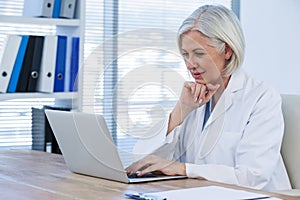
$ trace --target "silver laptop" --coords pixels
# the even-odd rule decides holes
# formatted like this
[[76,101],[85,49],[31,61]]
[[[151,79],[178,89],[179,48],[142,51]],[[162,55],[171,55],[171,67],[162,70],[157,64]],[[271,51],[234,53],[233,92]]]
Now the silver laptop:
[[174,179],[185,178],[185,176],[160,176],[134,177],[128,177],[121,160],[119,154],[110,134],[103,116],[99,115],[80,112],[75,112],[52,110],[45,110],[46,115],[53,131],[68,168],[73,172],[81,174],[127,183],[134,183],[152,181]]

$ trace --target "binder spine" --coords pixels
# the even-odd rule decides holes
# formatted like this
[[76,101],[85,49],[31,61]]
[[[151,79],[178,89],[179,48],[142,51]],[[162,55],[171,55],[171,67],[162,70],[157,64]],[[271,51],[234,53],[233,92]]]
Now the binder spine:
[[67,40],[67,36],[58,36],[57,50],[56,59],[55,80],[54,83],[54,92],[63,92],[64,90],[65,71],[66,63],[66,54]]
[[28,42],[29,38],[29,36],[27,35],[23,35],[22,38],[20,46],[18,52],[17,56],[13,69],[10,81],[9,83],[7,92],[12,93],[16,92],[17,85],[18,81],[21,71],[24,58]]
[[55,18],[59,18],[60,13],[61,1],[62,0],[54,0],[53,14],[52,17]]
[[74,91],[78,91],[78,83],[77,78],[78,74],[79,58],[79,49],[80,41],[79,37],[73,37],[72,40],[72,44],[71,61],[70,78],[70,82],[69,91],[73,92]]
[[60,14],[59,17],[62,18],[73,19],[74,17],[76,4],[76,0],[61,0]]
[[32,17],[46,17],[51,18],[53,14],[54,0],[24,0],[23,16]]
[[26,92],[27,90],[29,74],[30,72],[33,58],[33,54],[35,43],[36,36],[29,36],[29,38],[25,54],[24,60],[22,64],[21,74],[20,74],[17,85],[16,92]]
[[36,36],[36,39],[34,47],[31,69],[29,75],[28,85],[27,90],[29,92],[33,92],[37,91],[36,86],[37,88],[37,81],[40,75],[40,68],[42,56],[43,49],[44,37],[42,36]]
[[21,41],[21,37],[17,35],[9,35],[7,39],[7,40],[1,62],[0,63],[0,92],[6,93],[7,91],[10,80],[12,73],[15,61],[17,57],[17,53],[20,46]]
[[47,93],[53,92],[54,87],[55,67],[56,60],[57,44],[57,36],[47,35],[49,36],[45,36],[44,43],[42,59],[41,64],[40,75],[38,79],[37,88],[38,91],[43,92],[49,92]]

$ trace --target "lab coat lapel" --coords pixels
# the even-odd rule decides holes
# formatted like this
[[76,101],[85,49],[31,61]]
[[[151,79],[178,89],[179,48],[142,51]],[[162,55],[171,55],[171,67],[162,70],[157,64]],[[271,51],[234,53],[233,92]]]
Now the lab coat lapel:
[[226,111],[231,107],[233,102],[232,99],[233,93],[243,88],[244,82],[245,82],[245,78],[244,73],[240,73],[240,69],[233,74],[229,83],[227,87],[224,91],[209,118],[205,127],[204,126],[203,134],[203,138],[200,151],[200,158],[202,158],[209,154],[212,149],[213,149],[221,135],[223,131],[225,115]]
[[229,109],[232,104],[232,101],[229,93],[225,91],[224,92],[218,102],[209,119],[208,120],[203,132],[203,138],[201,147],[200,156],[202,158],[209,154],[209,153],[213,148],[218,141],[218,140],[221,135],[223,128],[224,125],[225,111]]
[[228,92],[226,89],[221,96],[221,97],[215,107],[210,117],[207,122],[207,126],[205,127],[208,127],[220,117],[224,114],[226,110],[228,110],[231,105],[232,105],[231,92]]

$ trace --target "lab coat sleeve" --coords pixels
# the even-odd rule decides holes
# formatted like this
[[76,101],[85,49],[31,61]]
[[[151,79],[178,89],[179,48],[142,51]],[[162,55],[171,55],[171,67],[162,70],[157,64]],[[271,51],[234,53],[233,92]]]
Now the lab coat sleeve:
[[173,130],[166,136],[167,130],[168,129],[169,117],[159,122],[148,132],[141,138],[138,140],[134,147],[133,152],[134,155],[136,160],[138,160],[150,154],[154,154],[158,156],[162,157],[166,159],[172,160],[174,156],[174,149],[178,141],[178,137],[181,127],[181,125],[178,126]]
[[188,163],[186,163],[186,173],[188,177],[193,178],[202,178],[213,181],[226,183],[238,185],[238,181],[235,172],[235,170],[231,167],[223,165],[209,164],[204,164],[200,165]]
[[280,151],[283,134],[284,125],[281,107],[281,96],[275,92],[268,92],[266,91],[257,101],[253,108],[241,139],[238,145],[234,156],[235,164],[233,167],[222,165],[210,164],[200,165],[187,163],[186,166],[187,177],[199,177],[204,178],[209,180],[222,182],[244,186],[259,189],[263,189],[270,179],[280,158]]

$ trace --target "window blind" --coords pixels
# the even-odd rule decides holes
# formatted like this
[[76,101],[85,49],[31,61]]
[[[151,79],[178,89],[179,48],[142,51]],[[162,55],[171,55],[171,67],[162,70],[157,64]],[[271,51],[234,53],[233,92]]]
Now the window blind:
[[54,99],[44,98],[39,98],[37,99],[15,99],[3,101],[0,101],[0,149],[31,149],[32,142],[31,127],[32,123],[31,120],[32,119],[31,112],[32,107],[38,108],[42,108],[43,105],[54,105]]
[[198,7],[205,4],[215,3],[222,4],[231,9],[231,0],[194,0],[186,1],[164,0],[141,1],[135,0],[104,0],[95,2],[86,1],[85,57],[83,73],[83,88],[80,109],[85,112],[98,113],[104,115],[110,131],[126,165],[132,161],[132,148],[137,139],[144,137],[150,137],[154,132],[147,133],[157,122],[167,117],[169,113],[176,103],[179,97],[183,82],[190,79],[188,72],[177,49],[176,33],[182,21]]

